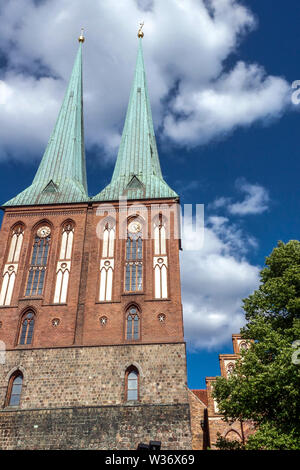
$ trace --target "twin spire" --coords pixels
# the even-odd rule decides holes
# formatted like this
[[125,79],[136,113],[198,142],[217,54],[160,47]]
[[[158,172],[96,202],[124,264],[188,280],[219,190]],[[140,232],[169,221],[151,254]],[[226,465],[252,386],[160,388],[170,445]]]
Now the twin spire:
[[45,204],[70,203],[93,201],[111,201],[118,200],[120,196],[125,196],[129,199],[162,198],[173,198],[179,197],[163,180],[159,161],[147,88],[142,49],[143,25],[142,23],[138,33],[139,42],[135,76],[132,88],[120,147],[111,183],[95,197],[89,199],[87,188],[83,120],[82,77],[82,45],[84,41],[83,29],[79,38],[79,47],[70,80],[57,121],[38,169],[33,181],[29,187],[5,204],[5,206],[17,206]]

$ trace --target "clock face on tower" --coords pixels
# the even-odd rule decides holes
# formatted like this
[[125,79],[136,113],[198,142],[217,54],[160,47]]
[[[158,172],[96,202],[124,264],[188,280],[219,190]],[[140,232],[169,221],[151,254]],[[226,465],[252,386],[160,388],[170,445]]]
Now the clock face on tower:
[[48,226],[44,226],[40,227],[37,231],[37,234],[40,238],[44,238],[50,235],[51,231],[50,227]]
[[137,221],[133,221],[129,223],[128,227],[128,231],[132,233],[137,233],[141,231],[142,227],[141,223]]

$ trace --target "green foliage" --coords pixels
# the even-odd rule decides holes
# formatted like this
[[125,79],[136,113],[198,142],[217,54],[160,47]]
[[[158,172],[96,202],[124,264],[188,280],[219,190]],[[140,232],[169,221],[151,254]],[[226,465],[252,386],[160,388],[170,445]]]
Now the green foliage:
[[266,260],[266,266],[261,272],[261,286],[243,302],[247,323],[241,332],[243,338],[252,340],[249,350],[241,353],[241,359],[237,362],[234,373],[227,379],[221,377],[217,378],[214,390],[214,395],[217,400],[219,409],[227,421],[238,420],[253,420],[257,426],[257,433],[250,437],[246,445],[246,449],[300,449],[300,365],[292,363],[292,356],[295,351],[291,343],[300,339],[300,241],[291,241],[286,244],[279,242],[277,246]]
[[217,436],[216,447],[220,450],[245,450],[245,445],[240,442],[241,441],[233,440],[228,440],[220,435],[220,433],[217,433],[218,438]]

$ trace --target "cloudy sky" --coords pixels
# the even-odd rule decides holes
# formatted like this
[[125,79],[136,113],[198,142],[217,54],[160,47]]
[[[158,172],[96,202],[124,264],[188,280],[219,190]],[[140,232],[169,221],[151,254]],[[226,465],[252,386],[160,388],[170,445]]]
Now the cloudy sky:
[[300,9],[298,0],[289,0],[289,9],[284,2],[265,0],[84,0],[0,0],[0,196],[3,203],[19,192],[31,182],[56,119],[77,50],[77,39],[82,25],[85,29],[84,60],[84,93],[85,127],[89,190],[91,196],[98,193],[110,179],[123,125],[136,58],[137,41],[136,37],[137,25],[142,19],[145,23],[143,44],[149,91],[164,177],[180,195],[183,203],[205,204],[205,242],[197,252],[194,248],[199,241],[191,230],[185,230],[184,250],[181,255],[185,333],[189,351],[189,382],[192,387],[203,387],[203,376],[218,374],[218,352],[231,352],[230,334],[238,332],[244,320],[240,301],[257,287],[260,268],[277,241],[299,238],[299,148],[299,106],[291,103],[292,82],[300,78],[298,21]]

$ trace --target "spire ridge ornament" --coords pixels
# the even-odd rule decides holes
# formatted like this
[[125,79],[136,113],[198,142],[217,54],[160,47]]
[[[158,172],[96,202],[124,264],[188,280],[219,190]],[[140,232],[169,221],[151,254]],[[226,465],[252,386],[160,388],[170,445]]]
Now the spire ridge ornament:
[[78,40],[80,43],[84,43],[85,39],[84,34],[84,28],[81,28],[81,33],[78,39]]
[[144,36],[144,32],[142,31],[144,24],[144,22],[141,22],[140,25],[140,27],[138,31],[138,38],[143,38]]

